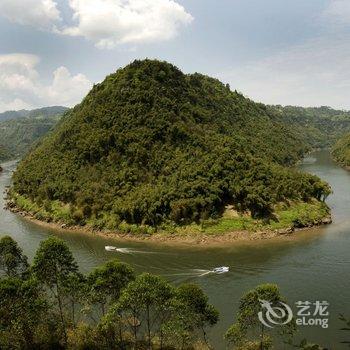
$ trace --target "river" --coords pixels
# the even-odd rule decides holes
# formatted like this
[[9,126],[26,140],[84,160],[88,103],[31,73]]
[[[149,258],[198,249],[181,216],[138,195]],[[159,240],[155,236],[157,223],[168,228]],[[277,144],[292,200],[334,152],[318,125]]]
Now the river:
[[[188,246],[173,247],[149,242],[141,243],[119,242],[114,239],[78,233],[63,232],[42,227],[6,210],[0,209],[0,233],[12,236],[19,244],[27,255],[32,258],[41,240],[51,235],[57,235],[66,241],[73,253],[82,271],[86,272],[112,258],[116,257],[134,267],[137,272],[145,271],[161,275],[175,283],[194,282],[202,286],[209,297],[210,301],[220,312],[220,323],[210,331],[210,338],[216,349],[225,349],[225,343],[222,338],[225,331],[233,321],[241,295],[257,285],[266,282],[278,284],[282,293],[295,311],[294,303],[298,301],[329,301],[329,328],[325,329],[315,326],[298,326],[298,339],[305,337],[310,341],[316,342],[331,349],[347,349],[346,345],[339,343],[350,336],[339,329],[344,325],[337,319],[340,312],[350,317],[350,173],[335,164],[327,151],[319,151],[306,158],[300,167],[304,171],[313,173],[330,183],[334,192],[328,199],[334,222],[328,226],[300,232],[290,237],[261,241],[228,244],[224,247]],[[11,174],[15,166],[14,161],[3,164],[4,170],[0,177],[0,192],[10,183]],[[209,270],[218,266],[230,266],[230,272],[220,275],[204,274],[205,270]],[[130,249],[129,253],[111,253],[104,250],[104,245],[114,245]],[[0,198],[0,208],[4,207],[4,201]],[[278,349],[290,348],[281,344]]]

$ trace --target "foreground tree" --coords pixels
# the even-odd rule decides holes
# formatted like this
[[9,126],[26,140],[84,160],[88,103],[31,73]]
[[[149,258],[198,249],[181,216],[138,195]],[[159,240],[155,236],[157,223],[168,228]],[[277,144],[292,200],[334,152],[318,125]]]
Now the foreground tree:
[[113,260],[95,269],[89,274],[87,279],[88,291],[88,297],[90,304],[97,304],[103,317],[106,313],[110,305],[117,302],[120,296],[122,291],[129,283],[135,279],[135,275],[133,270],[128,264],[121,263],[117,260]]
[[194,284],[183,284],[176,289],[174,317],[171,323],[171,325],[175,331],[174,334],[181,338],[182,348],[190,341],[192,336],[199,330],[203,337],[204,342],[208,345],[207,332],[207,328],[215,325],[219,319],[219,313],[212,305],[208,303],[208,298],[200,287]]
[[67,337],[66,322],[64,314],[64,307],[65,287],[70,277],[77,273],[78,268],[72,254],[64,241],[55,237],[51,237],[41,242],[39,248],[36,253],[32,269],[35,276],[39,281],[49,288],[53,297],[57,304],[62,330],[64,344],[67,344]]
[[[265,309],[266,305],[271,305],[271,307],[281,307],[281,303],[285,303],[285,300],[282,296],[277,286],[273,284],[262,284],[247,293],[240,299],[239,308],[237,315],[237,321],[228,330],[225,336],[229,343],[233,345],[237,349],[245,349],[267,350],[272,348],[272,340],[271,335],[267,333],[270,328],[268,328],[264,325],[259,318],[259,312],[262,316],[267,310]],[[289,340],[292,336],[295,330],[295,323],[293,319],[288,319],[288,313],[282,314],[282,313],[277,316],[282,316],[278,319],[279,325],[279,334]],[[258,335],[258,340],[256,339],[256,335]]]
[[153,337],[158,335],[160,339],[161,347],[163,342],[163,338],[162,327],[169,314],[172,299],[174,295],[174,290],[172,286],[160,277],[146,273],[137,277],[135,281],[131,282],[123,292],[118,303],[117,309],[127,321],[133,332],[135,346],[138,340],[137,336],[139,326],[145,323],[146,336],[148,348],[151,349]]
[[[134,271],[127,265],[114,260],[91,272],[87,277],[79,273],[73,257],[66,244],[58,238],[51,237],[41,242],[34,259],[33,266],[25,273],[25,279],[22,275],[0,278],[0,349],[19,350],[54,349],[104,349],[109,350],[146,349],[192,349],[194,344],[198,344],[201,335],[206,342],[206,328],[215,324],[218,319],[218,313],[208,302],[208,298],[197,285],[186,284],[176,288],[160,277],[145,273],[135,278]],[[103,313],[95,313],[97,325],[86,323],[81,307],[88,301],[93,312],[102,308],[106,315],[100,317]],[[5,246],[15,247],[15,252],[21,252],[14,241],[8,240]],[[15,268],[6,271],[20,271]]]
[[87,282],[87,278],[81,273],[77,272],[68,275],[62,282],[62,293],[65,303],[65,308],[68,312],[70,321],[73,327],[77,327],[76,326],[83,313],[77,312],[79,305],[81,310],[86,302],[88,291]]
[[48,306],[45,300],[43,292],[38,282],[33,279],[24,280],[14,277],[0,279],[0,349],[18,349],[33,350],[39,347],[37,338],[40,325],[45,316],[44,313]]
[[28,272],[28,266],[27,257],[23,253],[21,249],[15,241],[9,236],[5,236],[0,239],[0,268],[8,277],[23,276]]

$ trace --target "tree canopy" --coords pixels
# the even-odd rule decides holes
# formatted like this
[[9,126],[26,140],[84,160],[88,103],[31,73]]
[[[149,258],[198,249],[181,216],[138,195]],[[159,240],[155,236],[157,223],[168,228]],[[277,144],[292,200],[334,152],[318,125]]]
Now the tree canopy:
[[20,268],[26,259],[16,242],[6,235],[0,241],[0,268],[3,269],[3,257],[9,254],[22,259],[11,259],[11,269],[4,268],[6,273],[0,274],[0,349],[32,350],[43,349],[99,349],[103,350],[138,349],[194,349],[195,344],[204,346],[208,342],[206,331],[218,322],[218,312],[208,301],[207,297],[198,285],[188,285],[174,286],[162,277],[146,273],[137,276],[131,266],[116,260],[109,261],[97,267],[85,275],[80,272],[71,252],[65,242],[55,237],[48,238],[41,242],[34,258],[32,266],[26,265],[26,274],[14,274],[15,267]]

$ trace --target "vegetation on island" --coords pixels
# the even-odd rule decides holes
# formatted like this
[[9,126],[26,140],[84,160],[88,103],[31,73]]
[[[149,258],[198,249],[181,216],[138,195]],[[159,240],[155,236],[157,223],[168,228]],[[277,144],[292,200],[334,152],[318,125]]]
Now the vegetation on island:
[[310,148],[298,131],[287,125],[282,118],[262,104],[255,103],[215,79],[199,74],[186,75],[169,63],[149,60],[136,61],[106,78],[104,82],[96,85],[80,104],[68,112],[53,132],[42,139],[37,147],[21,161],[13,177],[12,197],[17,196],[37,207],[37,212],[48,212],[55,221],[57,212],[64,212],[65,220],[60,213],[59,218],[65,222],[115,230],[134,225],[152,230],[173,225],[180,226],[220,219],[229,205],[241,215],[268,223],[279,220],[276,211],[278,207],[324,200],[330,192],[330,187],[316,176],[299,172],[291,167]]
[[[0,240],[0,348],[15,350],[59,349],[80,350],[94,349],[105,350],[152,350],[196,350],[213,349],[208,331],[219,321],[219,314],[201,288],[197,284],[187,283],[175,286],[163,278],[149,273],[136,274],[130,266],[117,260],[109,261],[86,274],[81,273],[71,251],[61,239],[51,236],[41,242],[31,265],[16,242],[10,236],[3,236]],[[323,348],[303,340],[299,345],[292,345],[296,329],[294,320],[278,327],[278,332],[272,332],[259,321],[258,314],[265,309],[260,300],[270,301],[272,305],[278,306],[279,302],[286,302],[275,284],[263,284],[247,292],[239,301],[239,308],[235,322],[228,330],[225,336],[229,348],[240,350],[273,350],[276,344],[284,343],[290,348],[323,350]],[[341,316],[346,325],[344,330],[348,330],[349,322]]]

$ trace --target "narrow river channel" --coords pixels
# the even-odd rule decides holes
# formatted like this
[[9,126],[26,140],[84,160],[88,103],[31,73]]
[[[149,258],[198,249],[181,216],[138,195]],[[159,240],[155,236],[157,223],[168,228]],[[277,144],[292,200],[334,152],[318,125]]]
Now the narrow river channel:
[[[17,215],[3,209],[4,201],[0,198],[0,235],[7,234],[13,237],[31,259],[40,242],[49,235],[57,235],[66,241],[73,253],[82,271],[86,272],[112,258],[118,258],[134,267],[137,272],[145,271],[161,275],[175,283],[194,282],[201,285],[210,298],[210,302],[220,311],[220,322],[209,334],[215,349],[225,349],[223,335],[228,327],[234,320],[240,296],[248,290],[259,284],[267,282],[277,283],[294,311],[296,301],[329,301],[329,328],[325,329],[315,326],[302,326],[298,328],[298,339],[305,337],[310,341],[315,342],[331,349],[346,349],[348,345],[340,344],[344,340],[350,340],[346,332],[339,330],[343,325],[338,319],[340,312],[350,318],[350,173],[333,163],[327,151],[320,151],[305,159],[300,169],[315,174],[330,183],[334,192],[328,199],[328,203],[331,207],[334,223],[325,227],[299,232],[294,236],[262,241],[228,244],[224,247],[188,246],[169,246],[147,242],[139,243],[119,242],[113,239],[75,233],[61,232],[36,225]],[[4,170],[0,177],[0,192],[4,191],[10,180],[15,163],[10,162],[3,164]],[[204,272],[218,266],[230,266],[230,272],[220,275],[208,274]],[[127,249],[122,253],[104,251],[104,245],[113,245]],[[281,344],[278,349],[288,348]]]

